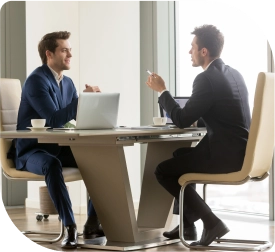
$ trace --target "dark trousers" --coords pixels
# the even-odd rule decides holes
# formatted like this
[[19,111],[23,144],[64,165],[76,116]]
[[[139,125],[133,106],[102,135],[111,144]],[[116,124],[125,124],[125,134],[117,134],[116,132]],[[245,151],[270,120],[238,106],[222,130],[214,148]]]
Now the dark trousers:
[[[174,203],[174,207],[173,214],[179,214],[179,195],[181,187],[178,182],[178,180],[183,174],[188,173],[202,172],[199,167],[194,166],[193,158],[201,159],[193,152],[197,152],[196,148],[182,148],[177,150],[173,154],[174,158],[165,161],[159,164],[155,172],[156,177],[158,181],[175,199]],[[193,223],[205,215],[212,211],[211,210],[201,197],[197,193],[195,188],[195,184],[190,184],[186,186],[184,194],[184,225],[186,226],[193,225]]]
[[[70,199],[64,180],[62,172],[62,167],[75,167],[77,170],[77,165],[69,146],[65,146],[60,149],[59,155],[55,156],[43,151],[36,152],[30,156],[25,165],[23,169],[24,170],[40,175],[44,175],[46,184],[48,188],[49,194],[61,219],[62,219],[64,225],[67,226],[75,223],[72,207]],[[91,201],[89,201],[88,210],[88,216],[92,216],[96,214],[95,210]]]

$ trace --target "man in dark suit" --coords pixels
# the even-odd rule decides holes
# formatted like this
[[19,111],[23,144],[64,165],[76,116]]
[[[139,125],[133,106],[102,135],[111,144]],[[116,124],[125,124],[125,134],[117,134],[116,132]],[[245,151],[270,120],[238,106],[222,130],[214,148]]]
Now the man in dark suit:
[[[223,48],[224,38],[222,34],[215,26],[209,25],[205,25],[196,28],[192,33],[194,35],[190,52],[194,68],[200,66],[205,70],[194,79],[192,94],[189,100],[182,110],[177,103],[166,89],[165,83],[161,77],[154,73],[148,77],[147,85],[154,90],[160,92],[159,103],[167,112],[175,125],[181,128],[188,127],[200,119],[204,122],[207,133],[195,148],[177,150],[174,154],[174,158],[165,161],[158,165],[155,172],[157,180],[165,189],[175,197],[174,214],[179,214],[178,206],[180,187],[178,180],[180,176],[186,173],[226,173],[238,171],[241,169],[245,153],[251,119],[248,101],[248,92],[243,78],[238,71],[224,64],[220,57]],[[191,240],[196,238],[196,230],[194,222],[201,218],[204,226],[203,232],[200,240],[192,244],[195,245],[208,245],[217,237],[221,237],[230,231],[225,224],[216,216],[196,192],[194,185],[188,185],[185,190],[184,213],[184,236]],[[169,232],[165,232],[163,235],[169,238],[179,238],[179,226]]]
[[[38,49],[43,65],[35,69],[28,77],[22,89],[21,101],[18,114],[17,130],[25,130],[31,126],[31,119],[46,119],[46,126],[53,127],[62,127],[71,120],[76,118],[78,98],[76,89],[72,80],[63,74],[63,70],[70,70],[70,61],[72,56],[70,43],[69,41],[70,33],[65,31],[63,32],[55,32],[47,34],[39,41]],[[77,233],[75,221],[68,192],[65,185],[62,173],[62,167],[77,167],[76,163],[70,148],[67,146],[60,146],[56,144],[42,144],[38,143],[37,139],[17,139],[16,144],[16,169],[23,170],[45,176],[45,181],[47,185],[50,196],[66,229],[66,235],[62,243],[62,247],[67,248],[75,248],[77,245]],[[90,238],[104,235],[95,211],[91,202],[89,202],[88,214],[88,218],[83,231],[84,238]],[[91,92],[101,91],[96,87],[87,85],[84,91]]]

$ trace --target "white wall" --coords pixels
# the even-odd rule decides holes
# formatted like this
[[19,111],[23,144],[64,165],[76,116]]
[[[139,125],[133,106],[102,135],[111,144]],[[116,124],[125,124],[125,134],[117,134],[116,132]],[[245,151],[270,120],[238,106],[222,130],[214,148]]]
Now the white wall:
[[[27,75],[29,75],[36,67],[42,65],[37,50],[37,45],[42,36],[47,33],[60,30],[66,30],[71,32],[71,36],[70,40],[72,48],[72,54],[71,69],[63,73],[72,78],[79,92],[84,89],[85,84],[97,85],[101,88],[102,92],[120,92],[120,104],[118,121],[118,125],[140,125],[140,69],[139,14],[139,2],[67,2],[26,2],[27,52]],[[139,145],[125,148],[125,152],[133,197],[135,202],[138,202],[140,194],[140,150]],[[80,213],[84,212],[86,208],[85,187],[83,182],[73,182],[68,184],[74,211],[76,213]],[[38,187],[42,182],[28,182],[28,197],[26,201],[26,206],[31,207],[38,207]]]
[[70,40],[72,47],[72,54],[71,69],[63,73],[72,78],[77,88],[79,88],[79,74],[80,76],[79,66],[79,2],[69,1],[64,2],[38,1],[26,1],[26,35],[27,65],[27,76],[36,68],[42,64],[38,51],[38,44],[41,38],[47,33],[58,31],[66,30],[71,32]]
[[[80,33],[80,86],[80,90],[84,90],[84,84],[99,85],[103,92],[120,92],[120,103],[118,121],[118,125],[140,125],[140,69],[139,22],[139,2],[119,2],[81,2],[79,11]],[[137,146],[124,148],[126,154],[126,158],[133,196],[135,201],[139,200],[140,182],[140,172],[139,145],[135,145]]]

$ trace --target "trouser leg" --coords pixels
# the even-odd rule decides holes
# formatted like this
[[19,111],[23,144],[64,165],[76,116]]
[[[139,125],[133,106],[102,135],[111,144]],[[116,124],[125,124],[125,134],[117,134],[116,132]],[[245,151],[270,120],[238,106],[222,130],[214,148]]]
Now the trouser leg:
[[[66,146],[63,146],[61,150],[57,156],[57,157],[60,161],[61,162],[63,167],[78,167],[71,150],[70,147]],[[94,207],[92,203],[91,199],[89,199],[88,206],[88,211],[87,213],[88,217],[91,216],[95,216],[97,215]]]
[[[194,148],[188,147],[182,147],[184,148],[180,148],[173,152],[173,157],[185,156],[186,155],[194,150]],[[179,215],[179,202],[177,198],[174,199],[173,214]],[[184,222],[184,226],[187,227],[189,227],[194,226],[194,222],[190,221],[186,216],[186,214],[185,212],[183,218]],[[192,186],[196,191],[196,184],[189,184],[189,186]]]
[[[185,207],[185,211],[183,216],[184,226],[185,227],[190,227],[194,226],[194,221],[192,221],[185,215],[188,215],[186,211],[187,210]],[[177,198],[174,199],[173,214],[178,215],[179,215],[179,202]],[[195,184],[189,184],[189,186],[192,186],[195,190],[196,188]]]
[[91,199],[89,199],[88,206],[88,217],[86,221],[85,225],[95,226],[99,226],[100,223],[95,210],[93,205]]
[[24,170],[40,175],[44,175],[46,184],[51,198],[57,210],[59,215],[63,222],[65,226],[71,225],[75,223],[74,215],[73,214],[72,207],[70,199],[64,180],[62,172],[62,165],[60,161],[55,157],[47,153],[43,152],[36,152],[28,159],[25,165]]
[[[94,238],[98,236],[104,236],[104,233],[101,226],[94,207],[90,198],[88,204],[88,209],[87,213],[88,217],[86,222],[84,226],[83,234],[83,238],[90,239],[90,238]],[[74,158],[72,153],[70,147],[64,146],[57,157],[59,158],[61,162],[63,167],[77,167],[77,165]]]
[[[156,177],[158,181],[169,193],[175,197],[175,205],[179,200],[179,195],[181,187],[178,182],[179,177],[185,173],[192,172],[197,172],[189,166],[189,159],[188,155],[177,157],[165,161],[159,164],[155,172]],[[185,216],[190,223],[194,222],[210,212],[212,211],[205,202],[201,198],[196,191],[192,185],[187,185],[185,189],[184,196],[184,210]]]
[[97,216],[95,209],[92,203],[91,199],[89,199],[88,206],[88,217],[91,216]]

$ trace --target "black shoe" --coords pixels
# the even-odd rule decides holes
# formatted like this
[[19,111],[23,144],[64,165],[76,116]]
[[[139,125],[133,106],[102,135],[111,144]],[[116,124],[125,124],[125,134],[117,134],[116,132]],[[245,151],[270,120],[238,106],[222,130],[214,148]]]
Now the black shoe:
[[89,225],[85,224],[84,226],[83,235],[83,239],[93,239],[97,237],[100,237],[105,236],[104,232],[102,228],[101,224],[98,223],[100,222],[97,222],[92,225]]
[[77,246],[78,241],[77,234],[77,229],[75,224],[64,227],[66,228],[65,229],[65,237],[62,242],[61,245],[62,248],[71,249],[76,248]]
[[[196,240],[197,238],[197,234],[196,227],[194,226],[192,227],[184,228],[184,239],[187,240]],[[163,237],[164,236],[170,239],[179,239],[179,224],[178,226],[173,229],[173,230],[169,232],[167,231],[163,233]]]
[[200,240],[196,242],[191,243],[190,245],[193,246],[199,246],[197,245],[207,246],[212,243],[215,239],[220,238],[230,231],[226,225],[220,220],[217,224],[216,226],[209,230],[203,229],[203,232]]

